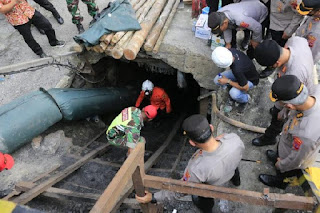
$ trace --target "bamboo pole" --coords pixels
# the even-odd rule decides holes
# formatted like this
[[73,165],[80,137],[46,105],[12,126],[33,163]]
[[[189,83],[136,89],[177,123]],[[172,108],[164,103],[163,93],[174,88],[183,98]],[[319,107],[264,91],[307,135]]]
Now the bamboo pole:
[[100,42],[100,46],[103,51],[105,51],[108,45],[104,42]]
[[149,32],[159,16],[166,2],[166,0],[158,0],[153,5],[151,9],[141,24],[141,30],[135,32],[132,39],[124,50],[124,54],[126,59],[130,60],[134,60]]
[[155,25],[152,29],[152,30],[149,34],[144,45],[144,49],[147,51],[152,51],[152,50],[155,45],[156,41],[157,41],[167,19],[170,13],[173,8],[173,4],[175,3],[175,0],[168,0],[168,2]]
[[133,7],[140,1],[138,0],[131,0],[130,3],[132,6]]
[[164,37],[166,34],[171,23],[176,12],[176,10],[180,2],[180,0],[176,0],[176,1],[170,14],[161,32],[159,37],[153,50],[154,55],[155,54],[158,53],[160,46],[164,38]]
[[136,11],[148,0],[141,0],[133,7],[134,11]]
[[109,45],[104,52],[105,52],[106,56],[112,56],[112,51],[114,47],[115,46],[111,46]]

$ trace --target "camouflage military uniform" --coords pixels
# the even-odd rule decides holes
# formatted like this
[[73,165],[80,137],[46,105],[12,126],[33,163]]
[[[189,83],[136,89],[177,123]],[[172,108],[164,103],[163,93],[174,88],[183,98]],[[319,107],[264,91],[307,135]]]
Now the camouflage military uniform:
[[[79,24],[83,21],[83,17],[80,14],[80,12],[78,8],[79,0],[66,0],[68,9],[72,16],[72,22],[75,24]],[[82,0],[82,2],[86,4],[88,8],[88,13],[89,11],[90,16],[94,17],[97,14],[98,8],[95,2],[95,0]]]
[[107,135],[108,142],[113,145],[118,146],[122,146],[131,148],[135,148],[136,144],[139,142],[143,142],[144,138],[140,135],[141,128],[143,127],[143,121],[140,115],[141,115],[141,110],[135,107],[129,107],[124,109],[123,109],[121,113],[113,120],[108,129],[106,133]]

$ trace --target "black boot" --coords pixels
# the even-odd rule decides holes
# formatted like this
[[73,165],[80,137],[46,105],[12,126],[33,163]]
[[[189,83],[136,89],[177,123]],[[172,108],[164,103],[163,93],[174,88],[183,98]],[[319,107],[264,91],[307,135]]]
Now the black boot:
[[54,16],[58,23],[61,25],[64,23],[64,19],[59,15],[55,16]]
[[276,187],[281,189],[285,189],[287,187],[288,183],[284,183],[283,180],[283,178],[276,176],[264,174],[260,174],[259,176],[259,180],[264,184],[271,187]]
[[240,169],[236,168],[234,176],[231,178],[231,183],[232,181],[233,185],[238,186],[240,186],[241,183],[239,170]]
[[85,31],[82,24],[81,23],[76,25],[78,30],[79,34],[83,33]]
[[264,69],[259,75],[260,78],[265,78],[269,76],[274,72],[275,68],[271,67],[268,67]]
[[270,160],[274,165],[277,161],[278,156],[277,152],[276,152],[272,150],[267,150],[266,153],[268,160]]
[[276,144],[277,140],[276,142],[276,137],[274,137],[268,138],[264,136],[266,135],[262,135],[262,136],[256,138],[252,140],[252,144],[255,146],[259,146],[272,145]]

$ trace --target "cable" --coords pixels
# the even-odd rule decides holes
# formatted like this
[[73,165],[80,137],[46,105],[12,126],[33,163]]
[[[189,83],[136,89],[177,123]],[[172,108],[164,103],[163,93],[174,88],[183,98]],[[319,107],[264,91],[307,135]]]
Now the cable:
[[81,74],[80,70],[69,63],[70,64],[64,64],[53,61],[53,62],[45,64],[34,66],[33,66],[23,69],[15,71],[13,71],[1,73],[1,75],[8,75],[17,74],[25,72],[34,72],[46,67],[51,66],[58,66],[58,68],[63,67],[67,68],[68,70],[72,71],[81,78],[87,82],[90,83],[94,84],[99,83],[104,81],[106,77],[106,75],[104,75],[103,79],[102,79],[98,81],[92,81],[86,78]]

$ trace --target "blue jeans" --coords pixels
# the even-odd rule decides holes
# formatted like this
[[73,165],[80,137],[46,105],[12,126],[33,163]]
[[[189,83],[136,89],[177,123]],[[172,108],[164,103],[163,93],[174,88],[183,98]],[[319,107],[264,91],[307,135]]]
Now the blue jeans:
[[[230,97],[234,100],[239,103],[247,103],[249,100],[249,95],[244,91],[238,89],[234,87],[232,87],[229,92]],[[224,76],[229,79],[235,82],[237,82],[237,81],[231,70],[227,70],[223,72],[222,71],[221,75]],[[226,85],[221,85],[218,81],[218,80],[220,76],[218,74],[214,79],[214,83],[219,86],[224,86]],[[252,82],[248,81],[249,87],[249,89],[252,89],[254,86]]]

